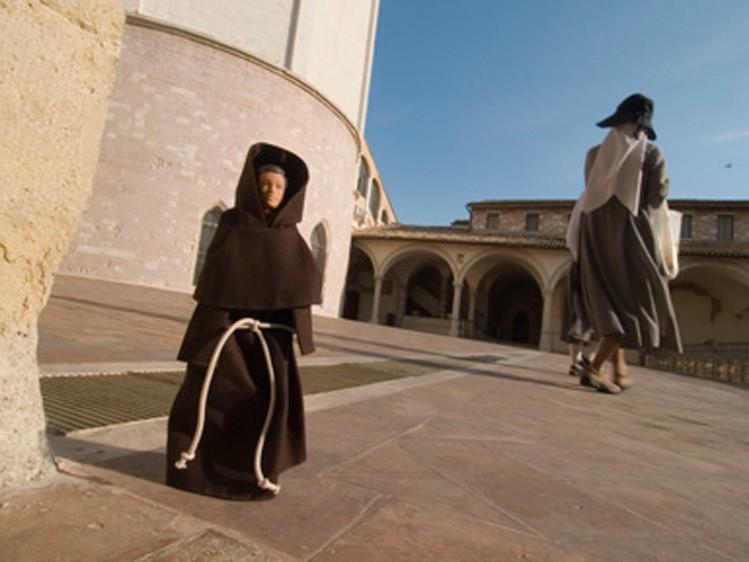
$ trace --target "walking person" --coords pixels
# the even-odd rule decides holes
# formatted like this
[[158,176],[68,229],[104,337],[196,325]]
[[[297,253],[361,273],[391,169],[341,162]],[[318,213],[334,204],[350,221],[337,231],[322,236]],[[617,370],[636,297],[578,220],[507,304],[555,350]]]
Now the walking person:
[[565,299],[563,305],[561,324],[561,338],[567,345],[570,358],[569,375],[579,377],[585,374],[595,348],[594,344],[595,335],[588,322],[583,306],[579,267],[576,257],[573,253],[573,258],[567,273]]
[[[587,374],[598,343],[598,338],[588,322],[584,307],[578,260],[574,256],[567,275],[567,289],[562,314],[562,339],[566,342],[570,359],[570,365],[567,371],[568,375],[578,377],[582,386],[593,386]],[[626,384],[628,370],[623,349],[619,349],[607,359],[614,373],[622,384]]]
[[308,176],[307,165],[291,151],[262,142],[251,147],[236,190],[236,205],[222,214],[194,294],[197,303],[177,357],[187,363],[187,373],[169,414],[167,450],[167,484],[184,490],[234,500],[270,499],[279,491],[278,478],[281,472],[306,460],[306,447],[302,393],[293,347],[294,334],[302,353],[313,352],[311,305],[320,302],[320,276],[311,251],[295,227],[301,221]]
[[[569,248],[579,256],[580,275],[583,304],[590,325],[599,337],[598,348],[580,383],[589,383],[599,391],[615,394],[631,385],[624,361],[624,349],[648,350],[662,347],[681,353],[682,348],[678,327],[668,287],[668,280],[677,274],[673,240],[669,237],[667,197],[670,189],[665,157],[657,146],[647,141],[657,139],[652,123],[654,101],[641,94],[633,94],[620,103],[614,114],[596,124],[601,128],[610,128],[602,144],[589,149],[585,165],[586,188],[575,207],[568,234]],[[601,369],[607,358],[615,358],[613,381]]]

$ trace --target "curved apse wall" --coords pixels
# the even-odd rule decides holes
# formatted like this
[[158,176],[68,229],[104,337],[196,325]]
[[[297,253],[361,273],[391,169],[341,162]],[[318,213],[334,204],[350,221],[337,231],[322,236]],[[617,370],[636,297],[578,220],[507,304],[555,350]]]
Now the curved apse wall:
[[301,232],[308,242],[315,226],[324,222],[328,235],[323,305],[316,312],[327,315],[338,315],[345,278],[351,235],[353,197],[361,153],[361,138],[353,122],[323,94],[285,69],[211,39],[157,21],[130,16],[126,28],[91,200],[61,268],[61,273],[191,292],[203,217],[211,208],[232,206],[235,187],[249,146],[261,140],[282,145],[299,154],[310,166],[310,180]]

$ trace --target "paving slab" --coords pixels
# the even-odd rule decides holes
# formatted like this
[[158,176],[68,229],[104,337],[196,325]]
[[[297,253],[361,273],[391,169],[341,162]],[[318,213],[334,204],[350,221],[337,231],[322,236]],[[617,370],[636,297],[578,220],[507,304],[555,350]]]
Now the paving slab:
[[210,529],[200,522],[192,525],[178,524],[183,516],[177,512],[130,494],[117,487],[105,485],[89,478],[58,477],[45,486],[5,495],[0,506],[0,553],[5,561],[30,561],[53,560],[63,561],[100,560],[255,560],[264,562],[283,559]]
[[[427,375],[306,397],[309,461],[281,476],[282,491],[272,502],[230,502],[183,492],[163,485],[165,420],[161,418],[50,437],[61,470],[56,481],[0,494],[0,560],[158,560],[225,559],[229,560],[587,560],[720,561],[749,559],[749,403],[746,389],[632,366],[636,386],[615,397],[581,387],[566,374],[567,357],[516,347],[444,337],[342,320],[317,318],[319,362],[366,361],[408,357],[432,366]],[[149,308],[169,295],[145,291],[141,301],[128,289],[67,280],[65,289],[79,295],[78,324],[96,326],[107,302],[121,322],[107,323],[105,328],[121,335],[122,347],[112,337],[90,343],[49,315],[41,327],[68,345],[39,350],[47,365],[97,363],[86,351],[87,345],[110,347],[120,362],[120,351],[139,348],[139,342],[156,328],[169,333],[131,361],[164,361],[183,327],[172,318],[189,316],[190,302],[179,297],[166,317],[142,323],[127,321],[151,313]],[[103,536],[111,536],[111,550],[104,550]],[[74,300],[61,300],[70,315]]]
[[[559,358],[549,355],[431,380],[428,384],[390,388],[390,394],[375,394],[307,412],[309,462],[281,476],[282,491],[274,501],[257,503],[225,502],[164,487],[164,419],[55,438],[52,446],[73,460],[77,468],[95,481],[209,525],[223,536],[293,560],[513,560],[743,560],[749,553],[744,522],[749,514],[749,485],[746,440],[746,393],[742,389],[635,368],[639,385],[620,396],[607,396],[577,386],[574,380],[554,370]],[[667,393],[671,411],[662,409],[657,394]]]

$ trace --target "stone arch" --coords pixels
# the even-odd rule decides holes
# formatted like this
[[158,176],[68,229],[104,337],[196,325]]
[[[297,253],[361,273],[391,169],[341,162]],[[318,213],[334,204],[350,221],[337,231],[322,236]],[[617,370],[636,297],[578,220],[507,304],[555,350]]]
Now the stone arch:
[[[487,276],[485,288],[486,294],[484,332],[493,339],[536,346],[540,343],[543,308],[543,293],[533,277],[524,268],[501,264],[496,267],[503,270]],[[523,319],[522,326],[517,324],[519,318]]]
[[405,258],[419,256],[432,256],[444,262],[450,269],[451,274],[457,278],[458,274],[457,268],[450,255],[441,247],[429,244],[410,244],[391,252],[383,261],[380,270],[384,275],[397,263],[401,261]]
[[437,333],[449,334],[451,328],[451,309],[454,297],[455,266],[444,249],[428,245],[416,245],[412,244],[390,253],[379,269],[382,290],[378,318],[388,324]]
[[463,266],[464,277],[474,286],[478,284],[477,277],[482,277],[487,268],[496,261],[511,261],[520,265],[526,269],[541,289],[549,286],[549,277],[544,270],[541,264],[536,258],[526,251],[511,248],[509,249],[494,249],[480,252],[471,257]]
[[471,307],[468,313],[470,320],[469,331],[479,337],[518,344],[538,346],[541,341],[541,333],[543,324],[545,277],[543,270],[520,252],[492,252],[485,252],[467,263],[467,278],[471,279],[472,286]]
[[548,283],[547,288],[551,289],[555,289],[559,287],[560,283],[564,283],[570,269],[572,262],[571,258],[564,262],[551,272]]
[[735,279],[738,282],[749,288],[749,269],[736,264],[720,263],[695,261],[681,264],[679,276],[677,276],[676,281],[682,276],[693,273],[696,269],[703,271],[708,270],[713,271],[723,276]]
[[670,284],[670,291],[679,326],[685,353],[716,353],[730,358],[736,353],[741,353],[745,346],[740,335],[749,333],[749,273],[746,269],[729,264],[720,264],[695,261],[682,266],[679,275]]

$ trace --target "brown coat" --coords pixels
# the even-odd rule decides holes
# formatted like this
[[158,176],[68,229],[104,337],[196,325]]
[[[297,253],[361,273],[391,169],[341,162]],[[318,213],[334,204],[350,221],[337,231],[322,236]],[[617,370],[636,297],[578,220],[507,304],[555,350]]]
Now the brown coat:
[[[258,144],[251,148],[238,184],[235,207],[223,213],[214,237],[208,249],[205,265],[201,273],[194,296],[201,305],[228,310],[269,310],[292,309],[294,313],[294,324],[302,354],[313,351],[310,315],[310,306],[321,302],[319,271],[309,248],[299,233],[296,226],[302,218],[308,174],[306,164],[295,155],[281,148],[266,144]],[[266,163],[276,163],[285,168],[288,182],[284,200],[279,208],[267,217],[263,211],[257,186],[256,169]],[[189,361],[192,353],[202,350],[182,347],[179,358]]]
[[[269,373],[257,335],[249,331],[238,331],[227,341],[216,367],[208,397],[205,429],[194,459],[182,470],[175,468],[175,462],[190,445],[196,425],[198,404],[207,366],[220,337],[237,320],[248,317],[292,327],[303,354],[313,351],[310,305],[320,302],[320,283],[318,269],[308,247],[297,231],[296,225],[301,219],[308,175],[305,163],[290,151],[267,144],[251,147],[239,182],[235,207],[223,213],[194,295],[197,303],[177,358],[188,363],[187,374],[173,404],[168,423],[167,460],[167,483],[184,490],[231,499],[252,499],[265,495],[257,487],[253,466],[254,452],[268,409],[270,392]],[[302,390],[293,349],[292,333],[282,329],[268,329],[263,331],[269,349],[276,382],[276,402],[262,455],[262,469],[265,476],[275,483],[281,472],[304,461],[306,452]],[[281,205],[271,216],[263,213],[256,181],[256,170],[264,163],[276,163],[285,169],[288,187]]]

